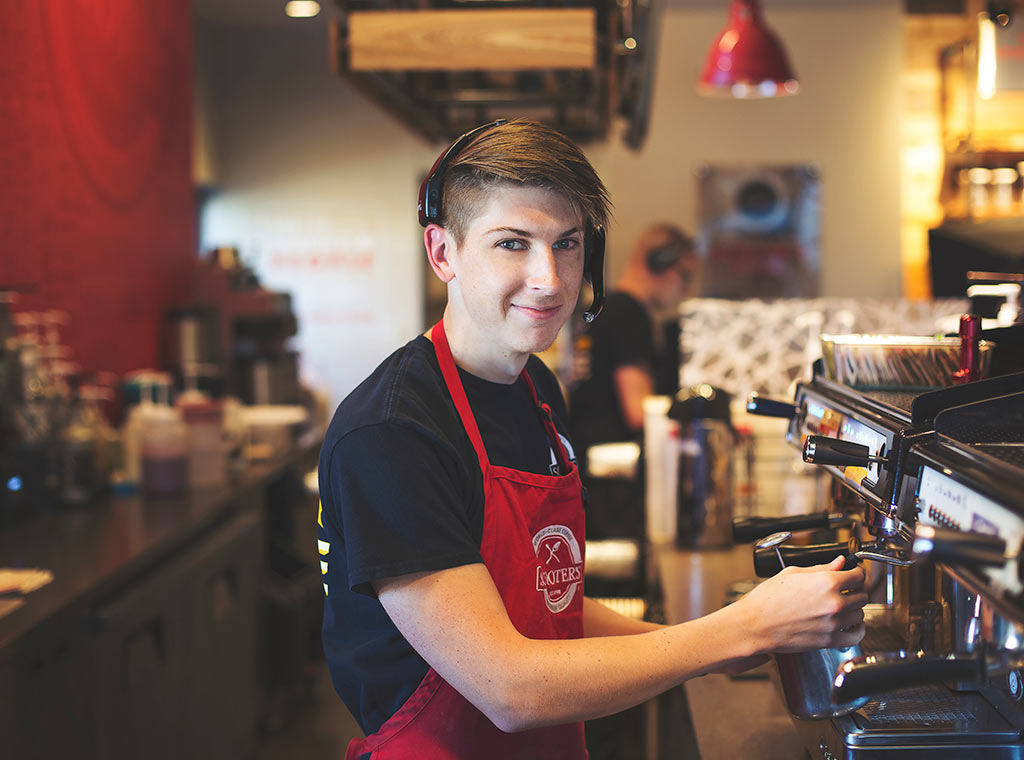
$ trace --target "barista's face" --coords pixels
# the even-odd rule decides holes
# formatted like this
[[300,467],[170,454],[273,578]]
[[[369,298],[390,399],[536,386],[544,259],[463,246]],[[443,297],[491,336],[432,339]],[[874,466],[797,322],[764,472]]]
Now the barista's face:
[[699,263],[697,256],[692,251],[684,255],[680,259],[671,269],[654,276],[653,306],[659,311],[673,311],[683,299],[694,296],[696,292],[696,281]]
[[468,226],[463,242],[458,247],[447,233],[447,270],[449,286],[449,303],[445,313],[445,323],[456,359],[464,368],[488,379],[510,381],[517,376],[529,354],[548,348],[575,308],[583,275],[584,251],[582,222],[561,194],[540,188],[508,186],[493,190],[480,213]]
[[676,304],[685,298],[692,296],[696,280],[698,261],[695,254],[691,252],[683,256],[676,266],[669,270],[666,287],[668,294],[669,303]]

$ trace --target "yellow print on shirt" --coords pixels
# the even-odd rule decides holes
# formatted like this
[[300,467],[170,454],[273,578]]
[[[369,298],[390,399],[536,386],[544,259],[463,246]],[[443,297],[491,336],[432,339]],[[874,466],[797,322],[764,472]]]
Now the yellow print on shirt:
[[[330,550],[330,546],[329,542],[318,539],[318,552],[322,558],[320,562],[321,572],[322,576],[326,576],[328,569],[328,562],[326,558]],[[317,523],[320,528],[323,528],[322,517],[322,502],[318,501],[318,512]],[[325,596],[328,595],[328,585],[325,579],[323,585]]]

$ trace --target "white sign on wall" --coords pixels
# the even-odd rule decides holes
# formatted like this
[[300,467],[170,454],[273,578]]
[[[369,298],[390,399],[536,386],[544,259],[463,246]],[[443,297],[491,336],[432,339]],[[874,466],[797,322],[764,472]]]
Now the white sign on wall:
[[331,410],[385,357],[420,331],[422,267],[416,265],[422,252],[416,249],[416,240],[403,229],[397,234],[383,219],[293,215],[254,215],[251,204],[243,214],[215,201],[204,210],[202,224],[203,250],[222,245],[237,247],[243,261],[254,269],[265,289],[289,292],[300,327],[294,343],[300,354],[300,370],[304,383],[327,393]]

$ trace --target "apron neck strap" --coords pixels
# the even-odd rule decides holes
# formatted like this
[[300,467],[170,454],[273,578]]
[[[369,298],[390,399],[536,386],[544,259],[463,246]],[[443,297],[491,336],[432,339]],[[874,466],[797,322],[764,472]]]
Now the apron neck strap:
[[[430,334],[444,379],[464,427],[476,451],[482,472],[486,473],[489,462],[480,432],[470,406],[449,345],[442,318],[431,330]],[[533,381],[524,368],[519,377],[524,383],[533,403],[537,408],[550,445],[555,453],[562,472],[568,472],[570,467],[567,452],[563,446],[552,416],[550,407],[539,399]]]
[[549,405],[540,400],[531,377],[525,368],[520,376],[524,383],[534,404],[538,410],[548,438],[550,446],[555,453],[561,472],[565,473],[570,471],[568,454],[562,444],[560,436],[554,423],[551,409]]
[[477,454],[482,473],[487,474],[489,462],[479,429],[471,409],[448,342],[442,318],[432,329],[430,335],[444,380],[466,432]]

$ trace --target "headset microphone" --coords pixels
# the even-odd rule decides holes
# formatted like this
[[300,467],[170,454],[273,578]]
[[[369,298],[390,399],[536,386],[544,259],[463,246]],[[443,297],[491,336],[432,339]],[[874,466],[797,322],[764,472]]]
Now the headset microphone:
[[594,321],[600,313],[603,307],[605,299],[604,278],[604,261],[606,238],[603,227],[595,227],[588,223],[587,233],[585,240],[585,252],[584,275],[592,287],[592,302],[589,308],[583,313],[584,321],[589,324]]

